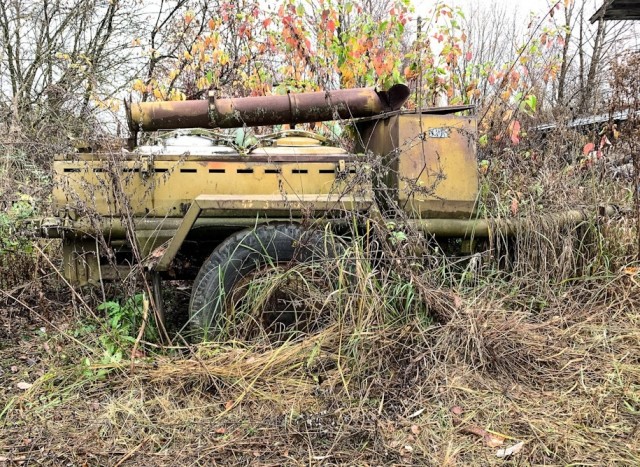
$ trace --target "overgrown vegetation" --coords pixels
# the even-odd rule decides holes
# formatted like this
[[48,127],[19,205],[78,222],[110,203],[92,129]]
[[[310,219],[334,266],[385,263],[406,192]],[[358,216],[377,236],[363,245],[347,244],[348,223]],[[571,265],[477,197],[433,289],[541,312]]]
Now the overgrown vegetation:
[[[520,47],[514,51],[464,11],[438,4],[418,29],[409,1],[280,3],[275,11],[258,8],[253,2],[177,1],[152,9],[153,25],[121,2],[73,2],[70,10],[58,2],[43,2],[42,11],[58,19],[50,24],[73,24],[74,41],[47,33],[36,61],[18,61],[6,35],[0,38],[1,51],[15,67],[4,69],[12,90],[0,103],[2,135],[0,177],[0,464],[249,465],[529,465],[640,465],[640,263],[640,165],[636,117],[620,128],[609,122],[582,130],[566,126],[569,107],[590,113],[638,108],[637,56],[614,56],[604,22],[587,32],[585,7],[570,1],[558,2],[534,19],[524,38],[512,33]],[[105,134],[120,89],[133,89],[136,99],[199,97],[211,89],[244,95],[341,86],[385,84],[407,79],[416,93],[411,105],[434,104],[439,99],[479,105],[481,195],[478,212],[490,218],[528,217],[529,225],[512,240],[496,231],[481,253],[459,258],[445,255],[446,246],[393,222],[370,223],[370,232],[355,231],[332,264],[265,269],[238,297],[238,318],[224,342],[191,345],[180,336],[188,286],[176,284],[167,300],[172,345],[164,345],[150,308],[147,279],[136,273],[111,287],[73,290],[60,278],[58,244],[27,238],[24,220],[47,211],[51,152],[86,143],[80,139]],[[302,333],[247,334],[254,312],[284,283],[307,319]],[[623,214],[616,218],[593,218],[574,228],[547,222],[540,214],[609,203],[619,205]],[[556,128],[547,134],[535,130],[536,123],[557,116]],[[2,27],[21,1],[0,5]],[[140,51],[141,70],[122,69]],[[46,70],[43,80],[19,81]],[[23,17],[44,28],[36,13]],[[598,72],[611,66],[610,81]],[[126,73],[122,83],[113,81],[113,74]]]
[[[164,349],[148,344],[131,358],[134,319],[139,316],[138,300],[102,306],[110,319],[99,316],[64,322],[63,330],[49,327],[61,321],[58,313],[45,328],[23,328],[24,338],[2,353],[5,401],[3,421],[5,459],[52,462],[139,463],[157,464],[182,463],[410,463],[438,465],[503,464],[497,450],[525,443],[513,462],[637,464],[636,418],[640,405],[638,361],[638,276],[602,259],[608,254],[605,240],[630,245],[622,235],[597,230],[586,236],[582,230],[562,232],[572,254],[582,255],[579,269],[571,256],[556,255],[547,237],[559,231],[542,227],[519,237],[511,273],[488,261],[461,270],[440,254],[412,257],[381,237],[376,255],[355,248],[343,254],[351,264],[349,285],[335,291],[320,328],[305,338],[276,343],[262,339]],[[64,438],[66,449],[61,452],[54,443]],[[254,283],[263,290],[272,284]],[[318,303],[309,295],[307,306]]]

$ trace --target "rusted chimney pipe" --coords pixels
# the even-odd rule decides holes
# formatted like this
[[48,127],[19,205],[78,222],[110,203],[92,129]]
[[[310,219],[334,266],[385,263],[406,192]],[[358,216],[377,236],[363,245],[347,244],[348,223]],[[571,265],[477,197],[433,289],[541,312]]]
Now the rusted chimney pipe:
[[144,130],[175,129],[199,127],[222,128],[233,128],[250,126],[307,123],[321,121],[367,117],[400,109],[409,96],[409,88],[402,84],[396,84],[387,91],[377,91],[373,88],[363,88],[303,93],[291,93],[284,95],[256,97],[216,99],[211,93],[208,101],[200,100],[132,103],[130,109],[130,121],[134,130]]

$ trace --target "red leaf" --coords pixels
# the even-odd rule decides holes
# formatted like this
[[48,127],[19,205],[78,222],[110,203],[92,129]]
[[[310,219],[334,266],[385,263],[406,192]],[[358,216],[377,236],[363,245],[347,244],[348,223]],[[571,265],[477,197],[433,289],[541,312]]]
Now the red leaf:
[[263,20],[262,24],[264,28],[267,28],[270,24],[271,22],[271,18],[267,18]]
[[514,120],[510,126],[510,137],[513,144],[518,144],[520,141],[520,137],[519,139],[521,126],[519,121],[518,120]]
[[327,29],[332,33],[334,33],[336,28],[336,25],[334,21],[333,20],[329,20],[327,23]]
[[467,52],[465,57],[467,61],[470,61],[472,58],[472,53],[473,52],[469,51]]
[[583,153],[585,156],[595,149],[595,144],[591,142],[585,145],[583,149]]

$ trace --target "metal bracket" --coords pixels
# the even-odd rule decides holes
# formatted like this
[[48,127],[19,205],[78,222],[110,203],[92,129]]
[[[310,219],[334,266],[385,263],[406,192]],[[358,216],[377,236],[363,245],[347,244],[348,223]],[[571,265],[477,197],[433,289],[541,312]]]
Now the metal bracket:
[[158,271],[166,271],[175,257],[203,210],[236,211],[240,210],[249,211],[289,210],[293,211],[311,209],[324,212],[366,210],[374,203],[372,197],[368,196],[359,197],[335,194],[314,194],[298,195],[285,200],[279,193],[278,195],[201,195],[195,198],[191,204],[176,232],[160,259],[151,270]]
[[141,159],[141,165],[140,170],[141,174],[145,175],[149,174],[152,163],[149,156],[142,156]]

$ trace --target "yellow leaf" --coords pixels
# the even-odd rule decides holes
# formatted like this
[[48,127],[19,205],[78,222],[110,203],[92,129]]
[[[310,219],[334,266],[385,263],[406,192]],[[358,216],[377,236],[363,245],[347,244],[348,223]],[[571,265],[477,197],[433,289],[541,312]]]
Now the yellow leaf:
[[136,79],[134,82],[132,87],[134,91],[141,92],[139,93],[144,93],[147,89],[147,87],[144,82],[140,79]]

